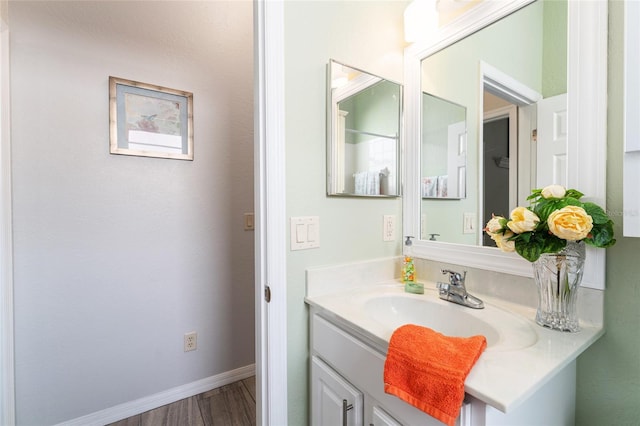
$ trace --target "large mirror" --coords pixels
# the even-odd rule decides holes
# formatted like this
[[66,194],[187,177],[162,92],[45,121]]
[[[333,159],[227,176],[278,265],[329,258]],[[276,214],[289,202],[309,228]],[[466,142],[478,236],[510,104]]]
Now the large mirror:
[[[536,2],[421,60],[421,90],[468,107],[468,156],[470,183],[466,199],[455,202],[440,203],[430,199],[424,199],[421,208],[423,227],[421,235],[439,234],[439,240],[454,243],[495,246],[493,240],[483,238],[482,226],[494,213],[505,217],[519,203],[523,203],[533,187],[537,187],[536,170],[537,149],[531,148],[532,130],[544,123],[553,123],[553,119],[537,121],[537,113],[551,114],[555,113],[538,107],[538,103],[556,97],[565,102],[561,109],[566,111],[566,86],[567,1]],[[455,169],[454,153],[443,164],[440,152],[425,144],[423,139],[422,148],[423,163],[429,160],[449,166],[439,178],[459,183],[456,174],[467,169]],[[431,112],[423,101],[422,110],[422,133],[431,126]],[[565,179],[547,183],[567,184]],[[541,159],[540,164],[544,161],[553,162],[552,157]],[[431,177],[423,174],[422,184]],[[447,218],[459,218],[455,223]]]
[[396,197],[400,195],[400,136],[402,96],[402,85],[344,64],[331,60],[328,65],[327,98],[327,191],[330,196]]
[[[595,202],[605,202],[604,186],[606,142],[606,2],[577,2],[558,0],[507,0],[500,2],[480,2],[456,20],[439,29],[429,40],[411,45],[405,52],[405,103],[406,171],[403,233],[417,238],[410,250],[417,257],[526,276],[532,276],[530,264],[512,253],[503,253],[483,240],[483,227],[491,213],[506,215],[517,205],[526,205],[526,198],[532,188],[557,183],[579,189]],[[424,166],[429,156],[438,157],[438,152],[429,152],[423,141],[424,128],[429,126],[424,107],[424,93],[466,108],[466,196],[451,200],[423,196]],[[590,250],[590,267],[596,272],[582,283],[597,288],[604,284],[604,254]]]

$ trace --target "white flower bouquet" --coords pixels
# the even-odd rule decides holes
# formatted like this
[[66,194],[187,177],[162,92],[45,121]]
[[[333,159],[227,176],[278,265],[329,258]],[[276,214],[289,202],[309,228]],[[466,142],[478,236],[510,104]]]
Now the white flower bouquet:
[[509,219],[494,215],[484,229],[502,251],[509,252],[515,251],[521,256],[533,263],[544,253],[558,253],[566,247],[567,241],[582,241],[592,246],[603,248],[609,247],[615,244],[613,223],[604,210],[594,203],[579,201],[584,194],[574,189],[566,189],[559,185],[551,185],[541,189],[534,189],[527,199],[531,201],[531,207],[516,207],[511,213]]

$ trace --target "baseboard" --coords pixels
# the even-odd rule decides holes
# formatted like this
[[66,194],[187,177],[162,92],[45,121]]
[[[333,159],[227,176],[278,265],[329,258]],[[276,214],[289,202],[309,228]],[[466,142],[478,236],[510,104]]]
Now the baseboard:
[[180,386],[152,395],[122,404],[71,420],[60,423],[56,426],[101,426],[111,423],[184,399],[255,375],[255,364],[251,364],[243,367]]

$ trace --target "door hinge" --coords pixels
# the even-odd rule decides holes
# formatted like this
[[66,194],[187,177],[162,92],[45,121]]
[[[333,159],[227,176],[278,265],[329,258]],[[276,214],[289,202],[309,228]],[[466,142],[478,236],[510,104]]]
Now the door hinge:
[[270,302],[271,298],[271,291],[269,285],[265,286],[264,293],[265,300],[268,304]]
[[532,132],[532,140],[533,142],[537,142],[537,129],[534,129]]

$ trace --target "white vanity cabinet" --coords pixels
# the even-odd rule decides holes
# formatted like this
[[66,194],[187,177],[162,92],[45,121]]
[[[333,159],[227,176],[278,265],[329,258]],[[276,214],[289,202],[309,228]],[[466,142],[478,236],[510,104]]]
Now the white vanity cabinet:
[[[384,393],[383,374],[387,344],[369,336],[367,332],[337,317],[331,312],[311,306],[310,326],[311,330],[311,426],[339,426],[345,424],[351,426],[388,426],[407,425],[442,426],[442,423],[396,397]],[[563,426],[574,425],[575,397],[575,359],[558,373],[530,393],[526,399],[507,413],[503,413],[477,398],[467,394],[456,426],[506,426],[510,425],[529,426]]]
[[[324,315],[312,308],[311,323],[311,426],[339,426],[345,424],[351,426],[390,426],[409,425],[442,426],[440,422],[394,396],[384,393],[383,372],[386,348],[358,333],[355,329],[350,329],[335,319],[329,319],[330,315]],[[471,426],[462,415],[458,422],[458,426]],[[471,404],[464,404],[463,413],[469,412]],[[345,415],[347,423],[342,423]]]

